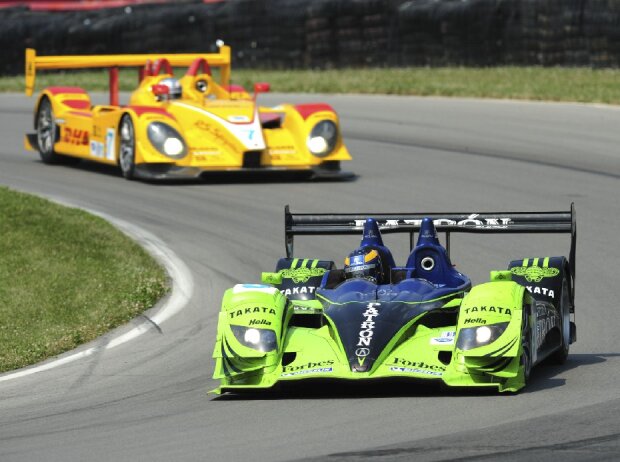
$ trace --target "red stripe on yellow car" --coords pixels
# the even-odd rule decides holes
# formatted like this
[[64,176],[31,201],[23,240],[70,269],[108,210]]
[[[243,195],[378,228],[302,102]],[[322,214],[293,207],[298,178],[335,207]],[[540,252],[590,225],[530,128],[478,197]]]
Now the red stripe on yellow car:
[[322,112],[326,111],[335,112],[333,108],[329,104],[321,103],[316,103],[314,104],[306,104],[294,105],[295,108],[302,117],[302,118],[307,119],[311,115],[317,112]]
[[88,112],[76,111],[69,111],[67,114],[83,117],[92,117],[92,113]]
[[63,86],[59,86],[57,87],[49,87],[45,90],[49,92],[53,95],[62,94],[86,94],[85,90],[79,87]]
[[85,100],[63,100],[62,103],[63,104],[73,109],[90,109],[90,102]]
[[153,113],[163,115],[169,117],[174,120],[177,120],[174,116],[165,110],[160,108],[145,106],[128,106],[128,108],[135,112],[137,116],[141,116],[147,113]]

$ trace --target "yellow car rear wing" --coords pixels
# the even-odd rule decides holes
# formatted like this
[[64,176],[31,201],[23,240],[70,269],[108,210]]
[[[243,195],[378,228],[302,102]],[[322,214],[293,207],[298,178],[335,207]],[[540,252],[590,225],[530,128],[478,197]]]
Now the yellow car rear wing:
[[25,65],[26,93],[30,97],[34,91],[36,75],[37,70],[50,69],[71,69],[108,68],[110,75],[110,104],[118,105],[118,68],[123,67],[135,67],[139,69],[139,77],[142,78],[144,68],[148,62],[152,63],[162,58],[167,60],[171,66],[190,66],[198,57],[206,60],[210,67],[220,68],[220,81],[223,86],[228,85],[230,81],[231,59],[231,51],[229,46],[222,45],[217,53],[201,54],[197,53],[189,54],[136,54],[100,55],[37,56],[34,49],[26,48]]

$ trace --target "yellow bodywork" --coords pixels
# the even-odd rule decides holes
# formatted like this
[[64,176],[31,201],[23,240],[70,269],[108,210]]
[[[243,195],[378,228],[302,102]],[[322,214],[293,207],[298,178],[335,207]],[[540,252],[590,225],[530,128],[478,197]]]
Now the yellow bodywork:
[[[130,116],[135,130],[135,163],[137,167],[153,164],[173,167],[177,173],[195,176],[205,171],[240,170],[308,170],[330,166],[332,171],[339,170],[339,162],[351,159],[340,134],[338,116],[332,108],[324,104],[298,105],[283,104],[276,107],[261,107],[256,104],[255,96],[237,86],[230,86],[230,47],[221,46],[219,53],[202,54],[122,55],[88,56],[37,56],[35,50],[26,50],[26,93],[32,95],[37,70],[46,69],[110,68],[127,67],[144,68],[161,59],[167,60],[171,67],[187,66],[190,70],[178,78],[182,89],[182,97],[174,99],[157,91],[163,81],[172,77],[167,69],[158,75],[144,75],[137,88],[131,94],[127,106],[114,104],[113,87],[110,94],[111,105],[92,105],[89,95],[80,87],[49,87],[41,92],[35,110],[35,115],[43,99],[48,99],[51,104],[56,132],[54,153],[115,165],[119,162],[119,124],[124,115]],[[181,158],[171,158],[156,148],[151,142],[148,135],[149,125],[154,122],[165,123],[180,134],[186,147],[186,155]],[[337,128],[337,138],[330,153],[323,156],[312,155],[308,147],[310,133],[317,123],[326,120],[332,121]],[[219,68],[219,82],[202,68],[195,69],[196,60],[205,60],[211,68]],[[36,135],[28,135],[25,142],[26,148],[36,150]],[[113,79],[111,70],[111,87],[117,85]]]

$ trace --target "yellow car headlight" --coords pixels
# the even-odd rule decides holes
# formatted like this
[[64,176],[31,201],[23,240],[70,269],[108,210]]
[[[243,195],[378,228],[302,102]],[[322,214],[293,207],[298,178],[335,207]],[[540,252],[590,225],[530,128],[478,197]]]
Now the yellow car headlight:
[[319,157],[324,157],[330,154],[335,148],[338,138],[338,130],[336,124],[330,120],[324,120],[319,122],[313,127],[307,140],[307,147],[314,156]]
[[188,151],[181,135],[173,127],[161,122],[151,122],[147,129],[147,136],[152,145],[161,153],[173,159],[180,159],[186,156]]

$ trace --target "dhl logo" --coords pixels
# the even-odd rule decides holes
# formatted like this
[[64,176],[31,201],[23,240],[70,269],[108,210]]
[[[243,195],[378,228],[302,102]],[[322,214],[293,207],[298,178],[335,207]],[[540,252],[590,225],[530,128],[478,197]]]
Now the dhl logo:
[[76,129],[69,127],[64,127],[63,132],[63,142],[76,145],[89,145],[89,135],[87,130]]

